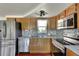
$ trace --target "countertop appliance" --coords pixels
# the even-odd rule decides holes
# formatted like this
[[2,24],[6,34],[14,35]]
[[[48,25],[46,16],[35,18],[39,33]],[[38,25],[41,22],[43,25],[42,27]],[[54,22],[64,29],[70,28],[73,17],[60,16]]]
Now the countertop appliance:
[[16,40],[16,29],[15,25],[16,27],[15,20],[16,19],[7,19],[9,20],[1,21],[0,22],[0,55],[3,56],[15,56],[15,48],[16,42],[15,44]]

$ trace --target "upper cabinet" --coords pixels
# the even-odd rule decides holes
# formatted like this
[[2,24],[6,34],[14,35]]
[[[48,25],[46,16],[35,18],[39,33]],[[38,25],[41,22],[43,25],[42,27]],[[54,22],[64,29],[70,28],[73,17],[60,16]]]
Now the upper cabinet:
[[79,30],[79,3],[77,3],[77,27]]
[[51,29],[56,29],[56,16],[55,16],[53,17],[52,17],[48,20],[50,20],[50,29],[53,30]]
[[56,16],[56,20],[60,20],[60,14],[59,14],[57,15]]
[[16,18],[16,22],[21,22],[22,26],[22,30],[29,30],[30,29],[29,26],[30,22],[30,18]]
[[67,8],[66,11],[66,16],[68,16],[73,13],[76,12],[77,8],[76,9],[76,4],[73,4]]
[[29,30],[37,28],[36,27],[36,19],[34,18],[16,18],[16,22],[21,22],[22,26],[22,30]]
[[60,19],[67,17],[66,16],[66,10],[62,11],[59,15]]
[[55,17],[56,28],[57,30],[58,20],[60,20],[60,15],[59,14],[56,16]]
[[50,19],[49,17],[47,25],[47,29],[50,30],[51,29],[50,27],[51,23],[50,25]]
[[36,29],[37,25],[37,21],[36,18],[30,18],[30,29]]

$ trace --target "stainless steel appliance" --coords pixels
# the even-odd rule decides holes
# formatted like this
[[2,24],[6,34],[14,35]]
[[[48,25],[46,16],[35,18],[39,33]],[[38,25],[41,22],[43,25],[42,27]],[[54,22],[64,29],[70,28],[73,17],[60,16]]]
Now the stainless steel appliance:
[[63,24],[63,28],[68,29],[69,27],[69,29],[73,28],[71,29],[77,28],[77,13],[74,13],[68,16],[69,17],[64,18]]
[[70,14],[72,15],[68,16],[67,21],[67,28],[77,28],[77,13],[73,13],[75,14]]
[[76,38],[73,38],[64,36],[64,41],[65,45],[79,45],[79,40],[76,40]]
[[18,40],[18,46],[19,50],[18,48],[19,52],[18,50],[19,53],[24,52],[29,52],[29,40],[30,42],[29,38],[25,37],[19,37]]
[[64,43],[68,45],[79,45],[79,37],[78,30],[76,29],[68,29],[63,31],[65,32],[63,33],[64,37]]
[[9,19],[5,21],[0,21],[0,55],[3,56],[15,56],[15,48],[16,42],[15,44],[16,38],[16,29],[15,25],[16,27],[15,23],[15,19]]
[[57,24],[57,29],[68,29],[73,28],[71,29],[77,28],[77,13],[74,13],[72,14],[67,17],[63,19],[58,20],[58,24],[57,22],[58,26]]

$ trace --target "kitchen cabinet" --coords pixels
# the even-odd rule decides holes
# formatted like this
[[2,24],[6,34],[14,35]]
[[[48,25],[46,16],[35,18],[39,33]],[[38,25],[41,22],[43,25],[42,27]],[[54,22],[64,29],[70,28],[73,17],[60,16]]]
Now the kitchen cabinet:
[[59,15],[60,15],[60,19],[62,19],[66,17],[66,10],[62,11]]
[[50,29],[53,30],[51,29],[56,29],[56,17],[54,17],[56,16],[52,17],[48,20],[50,20]]
[[66,11],[66,16],[70,16],[69,15],[76,12],[77,11],[76,4],[73,4],[67,8]]
[[37,25],[37,21],[36,18],[30,18],[30,29],[33,30],[31,29],[36,29]]
[[56,17],[55,15],[56,24],[56,28],[57,30],[58,20],[60,20],[60,16],[59,13]]
[[31,38],[30,41],[30,45],[29,49],[30,53],[51,53],[51,46],[52,42],[50,38]]
[[78,14],[79,12],[79,3],[76,3],[77,9]]
[[59,14],[57,15],[56,16],[56,20],[60,20],[60,14]]
[[77,28],[79,31],[79,11],[77,14]]
[[30,29],[29,24],[30,26],[30,18],[23,18],[22,21],[22,30],[29,30]]
[[77,3],[77,28],[79,31],[79,3]]
[[50,30],[51,28],[50,24],[51,26],[50,22],[50,18],[49,17],[47,25],[47,29]]
[[28,30],[35,29],[36,28],[36,24],[37,22],[36,18],[16,18],[16,22],[21,22],[22,26],[22,30]]
[[29,30],[30,28],[29,24],[30,26],[30,18],[16,18],[16,22],[21,22],[22,26],[22,30]]
[[66,56],[77,56],[74,52],[67,48],[66,51]]

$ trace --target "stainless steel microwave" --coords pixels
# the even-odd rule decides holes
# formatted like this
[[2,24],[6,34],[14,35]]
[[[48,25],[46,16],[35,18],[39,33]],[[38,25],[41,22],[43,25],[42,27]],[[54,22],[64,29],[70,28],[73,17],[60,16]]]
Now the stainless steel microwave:
[[72,14],[67,17],[63,19],[58,20],[58,24],[57,22],[58,26],[57,24],[57,29],[66,29],[77,28],[77,13],[74,13]]
[[67,21],[67,26],[65,27],[70,28],[77,28],[77,13],[73,13],[75,14],[70,14],[72,15],[68,16]]

